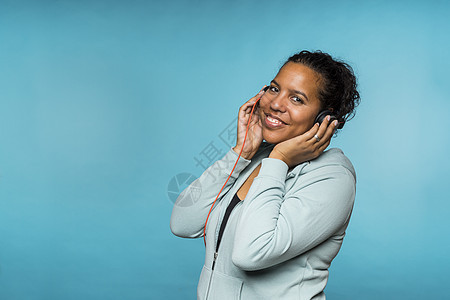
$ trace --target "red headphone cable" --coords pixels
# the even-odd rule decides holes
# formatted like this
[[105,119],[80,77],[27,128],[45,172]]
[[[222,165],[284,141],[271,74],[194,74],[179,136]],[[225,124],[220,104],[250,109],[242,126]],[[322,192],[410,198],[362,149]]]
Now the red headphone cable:
[[242,147],[239,154],[237,159],[230,174],[219,192],[219,193],[211,206],[205,223],[203,236],[204,240],[205,248],[206,246],[206,226],[211,212],[213,208],[215,203],[226,184],[231,176],[240,157],[245,144],[246,139],[249,127],[250,122],[252,117],[253,112],[256,105],[261,98],[261,97],[257,99],[252,108],[248,122],[246,131]]

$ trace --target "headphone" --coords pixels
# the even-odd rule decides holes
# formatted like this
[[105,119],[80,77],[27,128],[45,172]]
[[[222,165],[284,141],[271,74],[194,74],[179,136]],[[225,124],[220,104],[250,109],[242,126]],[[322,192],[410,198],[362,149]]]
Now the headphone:
[[338,129],[341,129],[344,125],[345,124],[345,120],[339,120],[337,118],[333,113],[331,110],[322,110],[317,116],[315,120],[315,123],[319,123],[319,125],[320,125],[328,114],[330,116],[330,120],[329,123],[333,122],[334,120],[338,120],[337,130]]
[[[321,111],[317,116],[314,122],[321,124],[327,115],[329,115],[330,119],[329,123],[335,120],[338,120],[337,128],[340,129],[344,126],[345,120],[340,120],[335,116],[331,110],[327,109]],[[226,184],[231,176],[240,157],[243,149],[242,147],[237,159],[227,179],[216,197],[216,198],[212,204],[206,219],[203,231],[203,235],[205,247],[206,247],[206,228],[210,214],[213,208],[215,203]],[[244,139],[243,146],[245,143],[249,126],[255,107],[259,105],[259,101],[262,96],[256,100],[256,101],[253,105],[247,125],[247,128]],[[263,89],[265,93],[270,87],[267,86]]]

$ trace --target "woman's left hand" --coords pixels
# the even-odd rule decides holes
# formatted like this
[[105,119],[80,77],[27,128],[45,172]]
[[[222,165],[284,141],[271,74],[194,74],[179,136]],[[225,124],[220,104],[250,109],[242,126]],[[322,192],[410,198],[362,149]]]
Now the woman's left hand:
[[[330,117],[328,115],[319,127],[317,122],[312,128],[303,134],[277,144],[270,153],[269,158],[275,158],[280,159],[286,163],[291,168],[306,161],[311,160],[319,156],[329,145],[338,121],[334,121],[329,124]],[[316,137],[320,138],[318,141]]]

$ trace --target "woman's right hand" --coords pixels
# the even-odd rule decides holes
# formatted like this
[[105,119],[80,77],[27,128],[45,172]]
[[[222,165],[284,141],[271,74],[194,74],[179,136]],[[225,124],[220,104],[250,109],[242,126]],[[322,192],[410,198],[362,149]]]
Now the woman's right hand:
[[261,98],[264,93],[264,86],[258,94],[250,99],[245,104],[240,107],[238,116],[237,133],[237,139],[236,146],[232,149],[239,154],[242,148],[241,158],[242,157],[249,160],[254,156],[263,140],[262,133],[262,124],[259,115],[259,105],[257,104],[253,112],[248,131],[246,140],[244,146],[243,144],[248,122],[253,105],[257,100]]

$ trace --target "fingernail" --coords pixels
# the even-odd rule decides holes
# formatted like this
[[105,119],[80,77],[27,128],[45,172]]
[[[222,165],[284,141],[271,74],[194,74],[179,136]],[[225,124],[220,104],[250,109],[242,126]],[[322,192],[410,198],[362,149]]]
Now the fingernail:
[[337,126],[338,122],[338,120],[336,120],[333,122],[333,126]]
[[329,115],[326,117],[328,122],[329,120],[330,122],[330,116]]

